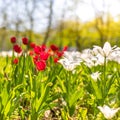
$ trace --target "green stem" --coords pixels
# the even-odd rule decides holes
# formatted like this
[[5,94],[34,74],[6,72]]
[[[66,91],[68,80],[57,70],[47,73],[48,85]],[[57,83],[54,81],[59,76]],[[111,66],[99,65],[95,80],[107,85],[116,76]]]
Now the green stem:
[[104,63],[103,71],[104,73],[102,85],[103,87],[102,91],[103,97],[103,102],[106,96],[106,58],[105,56]]

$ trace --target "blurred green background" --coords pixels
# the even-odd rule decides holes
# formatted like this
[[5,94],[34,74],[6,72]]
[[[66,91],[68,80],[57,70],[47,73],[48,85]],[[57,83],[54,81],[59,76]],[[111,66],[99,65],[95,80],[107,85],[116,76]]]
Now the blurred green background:
[[10,37],[15,36],[18,40],[20,43],[22,37],[28,37],[30,41],[32,41],[38,44],[45,44],[49,45],[54,43],[55,44],[61,47],[66,45],[71,48],[74,48],[78,50],[82,50],[89,47],[90,48],[94,45],[98,45],[102,46],[103,45],[105,41],[109,41],[112,45],[116,45],[120,46],[120,11],[118,8],[120,5],[120,1],[118,0],[113,0],[115,1],[109,0],[11,0],[0,0],[0,51],[5,50],[10,50],[12,46],[11,47],[10,41]]

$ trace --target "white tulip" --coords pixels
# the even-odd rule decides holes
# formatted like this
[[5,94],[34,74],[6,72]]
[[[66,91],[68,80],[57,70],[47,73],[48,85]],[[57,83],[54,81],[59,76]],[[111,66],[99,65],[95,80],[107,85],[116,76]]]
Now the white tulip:
[[80,62],[82,61],[80,57],[81,55],[81,53],[77,51],[69,52],[71,51],[65,51],[64,54],[64,58],[66,58],[71,61]]
[[80,65],[80,62],[72,61],[66,58],[62,58],[64,59],[60,59],[58,62],[62,64],[65,69],[69,71],[73,71],[76,67],[76,66]]
[[104,48],[102,48],[98,46],[94,46],[93,50],[97,55],[97,52],[101,54],[102,56],[107,57],[115,50],[118,50],[116,46],[112,47],[111,46],[109,42],[105,42],[104,46],[102,47]]
[[91,78],[95,81],[97,81],[97,79],[99,79],[101,73],[100,72],[96,72],[91,74]]
[[[75,51],[71,52],[69,51],[70,52],[66,51],[65,50],[63,59],[60,59],[58,62],[62,64],[65,69],[69,71],[74,71],[74,70],[76,67],[76,66],[80,65],[80,61],[81,63],[82,61],[80,57],[81,53],[80,55],[80,52]],[[75,72],[73,72],[73,73],[74,73]]]
[[110,119],[114,117],[116,113],[120,110],[120,108],[114,108],[116,109],[111,108],[106,105],[102,106],[104,107],[98,106],[98,108],[103,114],[106,119]]

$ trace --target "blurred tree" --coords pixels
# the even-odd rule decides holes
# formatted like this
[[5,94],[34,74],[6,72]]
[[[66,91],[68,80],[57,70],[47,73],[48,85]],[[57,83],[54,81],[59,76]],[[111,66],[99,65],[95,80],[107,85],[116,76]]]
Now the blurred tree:
[[[74,21],[74,24],[71,24],[75,26],[72,26],[74,29],[75,38],[74,39],[75,45],[78,50],[81,50],[82,49],[82,45],[84,41],[84,38],[83,40],[81,36],[82,24],[80,24],[80,21],[79,14],[77,14],[77,8],[80,7],[81,3],[84,3],[84,0],[73,0],[75,1],[71,0],[69,2],[69,3],[68,7],[66,11],[66,14],[69,10],[71,14],[70,19]],[[70,44],[72,44],[71,42]]]
[[[102,10],[100,10],[96,7],[94,3],[92,3],[93,1],[87,3],[87,0],[68,0],[70,1],[64,0],[61,5],[59,10],[57,9],[55,0],[13,0],[11,3],[11,0],[1,0],[0,3],[0,49],[10,48],[8,39],[12,36],[14,35],[18,38],[24,36],[30,37],[29,38],[29,39],[41,44],[42,43],[46,44],[47,43],[55,43],[61,46],[65,45],[77,47],[78,50],[81,50],[87,47],[91,47],[94,44],[99,44],[103,45],[103,44],[106,40],[108,41],[112,41],[112,43],[119,43],[120,35],[120,23],[115,21],[109,12],[109,5],[108,7],[104,0],[103,1],[103,5]],[[94,20],[88,22],[82,23],[80,20],[78,13],[77,8],[81,7],[82,4],[88,4],[88,3],[93,5],[96,14]],[[35,29],[38,29],[39,26],[39,33],[35,33]],[[57,18],[56,16],[57,13]]]
[[59,34],[58,38],[60,42],[59,41],[59,45],[60,49],[63,45],[63,42],[62,41],[64,37],[64,32],[63,34],[64,26],[65,16],[67,11],[66,6],[67,2],[65,1],[64,0],[63,9],[62,7],[62,12],[60,20],[58,23],[58,25],[59,23],[58,28],[56,28],[59,33]]
[[[107,35],[109,32],[109,20],[110,22],[109,18],[110,20],[109,13],[109,7],[104,0],[102,0],[102,10],[99,10],[95,5],[93,1],[93,0],[91,2],[91,3],[94,9],[96,17],[95,15],[95,27],[98,32],[99,33],[101,46],[103,46],[104,42],[109,39],[107,37],[104,33],[104,30],[107,29]],[[107,9],[107,11],[104,10]]]
[[10,1],[6,0],[5,0],[0,1],[4,3],[0,8],[0,14],[1,18],[0,16],[2,23],[1,21],[1,26],[2,26],[0,30],[1,32],[1,36],[0,34],[1,38],[0,41],[1,39],[1,49],[4,50],[4,48],[8,47],[6,45],[6,40],[7,30],[9,25],[8,16],[8,11],[7,11],[9,4],[10,6]]
[[46,44],[48,40],[51,28],[52,24],[53,14],[53,10],[54,0],[49,0],[48,10],[49,8],[48,19],[47,28],[45,34],[44,41],[43,39],[43,44]]
[[[22,19],[18,10],[18,8],[20,4],[20,3],[19,4],[18,0],[15,0],[13,1],[15,5],[14,6],[13,8],[12,6],[12,11],[16,11],[13,13],[14,18],[11,23],[12,24],[15,26],[15,34],[16,38],[19,38],[20,36],[20,28],[23,24],[23,19]],[[22,3],[21,3],[22,6],[24,4]]]
[[84,42],[84,38],[83,40],[80,33],[82,32],[80,32],[81,30],[79,29],[83,29],[80,27],[80,21],[79,23],[80,20],[77,13],[76,12],[76,11],[79,6],[77,6],[81,3],[79,2],[83,2],[83,0],[73,0],[75,1],[71,1],[73,2],[73,6],[71,10],[74,11],[75,19],[76,22],[75,27],[76,28],[75,31],[76,34],[75,43],[78,50],[81,50],[82,46],[81,42],[82,43]]
[[25,1],[25,8],[28,19],[29,20],[30,28],[28,32],[29,34],[29,40],[32,41],[32,36],[33,38],[32,34],[33,36],[32,32],[35,30],[33,30],[34,26],[34,14],[37,7],[37,1],[39,0],[28,0],[30,1],[26,0]]

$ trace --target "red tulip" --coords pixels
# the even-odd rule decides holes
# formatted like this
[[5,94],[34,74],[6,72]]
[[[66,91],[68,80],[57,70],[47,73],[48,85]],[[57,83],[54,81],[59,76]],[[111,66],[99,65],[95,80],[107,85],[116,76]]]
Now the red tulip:
[[36,67],[38,71],[40,71],[45,70],[46,66],[46,62],[43,60],[36,62]]
[[16,58],[13,60],[13,64],[18,64],[19,60],[20,59]]
[[62,51],[57,51],[56,53],[59,58],[65,53]]
[[22,37],[22,42],[24,45],[28,45],[28,38],[24,37],[23,39]]
[[14,51],[18,53],[21,53],[22,52],[22,48],[17,44],[16,43],[13,47]]
[[40,59],[43,60],[47,60],[49,56],[49,53],[45,52],[40,52]]
[[32,42],[31,41],[30,46],[31,48],[35,48],[36,44]]
[[16,43],[16,37],[11,37],[10,41],[12,42],[10,43],[14,43],[12,44]]
[[40,54],[41,50],[41,47],[39,46],[35,46],[34,49],[35,54]]
[[57,51],[59,49],[56,45],[52,44],[50,47],[53,51]]
[[68,47],[69,46],[64,46],[63,51],[67,51]]
[[57,63],[59,59],[60,58],[54,58],[54,63]]

